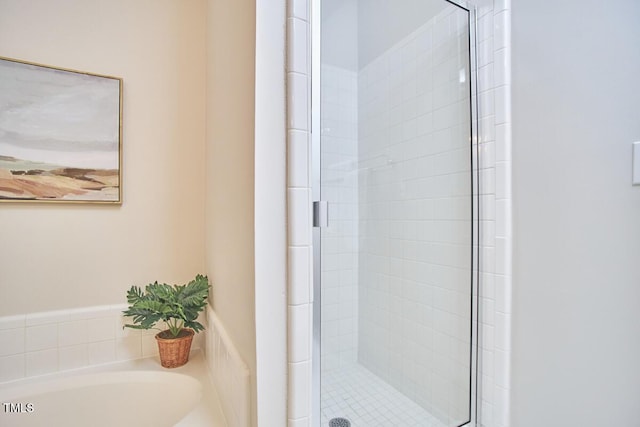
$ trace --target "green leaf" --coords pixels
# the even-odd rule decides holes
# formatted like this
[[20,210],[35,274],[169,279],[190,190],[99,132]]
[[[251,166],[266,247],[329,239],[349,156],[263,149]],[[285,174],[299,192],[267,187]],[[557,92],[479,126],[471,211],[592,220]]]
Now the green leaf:
[[158,321],[163,320],[168,324],[175,336],[183,326],[193,329],[197,332],[204,330],[204,326],[196,321],[198,315],[206,308],[210,285],[206,276],[198,275],[186,285],[176,285],[160,284],[156,281],[147,285],[144,290],[136,286],[132,286],[127,292],[127,300],[130,305],[128,309],[122,312],[125,316],[132,317],[133,324],[126,324],[125,327],[137,329],[152,329]]

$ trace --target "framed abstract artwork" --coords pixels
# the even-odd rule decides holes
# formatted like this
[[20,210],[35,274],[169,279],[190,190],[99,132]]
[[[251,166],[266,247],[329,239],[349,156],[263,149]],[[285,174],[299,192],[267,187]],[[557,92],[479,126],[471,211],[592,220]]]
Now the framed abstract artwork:
[[58,68],[0,57],[0,201],[30,201],[120,204],[122,200],[122,172],[121,168],[122,134],[122,79],[113,77]]

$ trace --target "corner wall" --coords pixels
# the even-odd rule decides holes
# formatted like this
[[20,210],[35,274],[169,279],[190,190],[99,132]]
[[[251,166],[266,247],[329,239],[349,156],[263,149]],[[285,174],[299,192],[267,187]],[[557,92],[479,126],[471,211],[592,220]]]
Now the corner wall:
[[254,1],[207,0],[207,21],[206,152],[206,192],[202,193],[206,201],[206,265],[213,288],[213,307],[226,329],[251,373],[252,405],[252,425],[257,425],[256,406],[256,355],[254,221],[254,172],[255,76],[256,10]]
[[185,282],[204,270],[204,183],[205,98],[202,89],[205,84],[205,5],[203,1],[176,2],[149,0],[115,0],[107,2],[92,0],[34,0],[27,3],[16,0],[0,0],[0,56],[123,78],[123,202],[121,206],[80,204],[0,203],[0,316],[123,303],[126,289],[134,284],[143,285],[152,281]]

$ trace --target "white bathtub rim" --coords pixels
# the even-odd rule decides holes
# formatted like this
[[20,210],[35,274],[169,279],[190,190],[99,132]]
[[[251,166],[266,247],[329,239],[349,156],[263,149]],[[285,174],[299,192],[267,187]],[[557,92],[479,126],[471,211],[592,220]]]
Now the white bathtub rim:
[[61,371],[36,376],[17,379],[0,383],[0,393],[7,389],[19,386],[51,381],[61,378],[73,378],[86,375],[115,372],[122,372],[129,373],[146,371],[181,374],[189,376],[203,385],[203,395],[198,407],[186,416],[176,427],[187,427],[202,426],[206,427],[217,426],[227,427],[228,423],[223,413],[219,396],[204,358],[204,353],[202,349],[193,349],[190,354],[189,362],[181,367],[170,369],[161,367],[158,355],[149,357],[124,361],[116,361],[99,365],[83,367],[71,370]]
[[[144,366],[150,363],[157,364],[158,371],[176,373],[182,368],[186,367],[193,359],[197,359],[203,351],[201,348],[191,348],[190,353],[189,360],[186,365],[176,368],[167,368],[161,367],[160,360],[158,355],[122,360],[115,360],[103,363],[67,369],[36,375],[22,377],[6,381],[0,381],[0,390],[9,387],[20,384],[27,384],[38,383],[55,379],[104,372],[112,372],[120,370],[129,372],[136,371],[156,371],[156,367],[147,367],[135,368],[134,365]],[[123,365],[130,366],[125,369],[119,369]]]
[[9,386],[6,382],[0,389],[0,401],[9,402],[37,395],[94,386],[98,385],[126,383],[155,383],[159,385],[170,387],[179,387],[202,395],[202,386],[199,381],[187,375],[176,373],[146,370],[138,371],[126,371],[111,371],[96,373],[89,373],[81,375],[65,376],[58,378],[48,378],[44,380],[40,376],[40,381],[30,382],[26,384],[14,384]]

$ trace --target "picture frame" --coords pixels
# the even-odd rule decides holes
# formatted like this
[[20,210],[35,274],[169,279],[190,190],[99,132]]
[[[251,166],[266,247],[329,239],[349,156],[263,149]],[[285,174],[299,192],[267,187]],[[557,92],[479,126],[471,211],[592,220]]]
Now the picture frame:
[[49,66],[0,56],[0,202],[93,203],[122,204],[122,78]]

